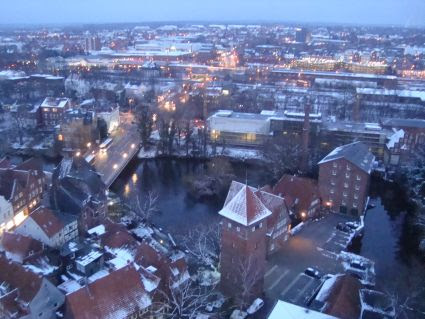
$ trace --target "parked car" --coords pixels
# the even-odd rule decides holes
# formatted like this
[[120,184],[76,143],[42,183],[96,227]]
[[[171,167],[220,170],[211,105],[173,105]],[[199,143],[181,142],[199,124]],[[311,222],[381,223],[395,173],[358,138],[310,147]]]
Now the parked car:
[[348,233],[351,232],[352,229],[350,227],[343,223],[338,223],[336,227],[336,229],[341,231],[344,232]]
[[308,268],[303,272],[307,275],[314,278],[319,278],[320,280],[320,274],[318,270],[311,267]]
[[352,261],[350,264],[351,267],[357,269],[362,270],[366,270],[366,266],[363,262],[357,261]]
[[346,222],[345,225],[351,229],[354,230],[358,228],[359,226],[359,224],[355,222]]
[[244,311],[237,309],[235,309],[232,313],[230,317],[230,319],[243,319],[247,317],[248,315],[248,313]]
[[247,310],[248,315],[249,314],[253,314],[258,311],[262,306],[263,308],[264,302],[261,298],[256,298]]

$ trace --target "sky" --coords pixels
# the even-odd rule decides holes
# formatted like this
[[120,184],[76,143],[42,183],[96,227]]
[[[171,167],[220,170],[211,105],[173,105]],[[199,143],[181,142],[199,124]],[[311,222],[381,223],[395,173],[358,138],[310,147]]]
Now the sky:
[[240,21],[277,22],[338,23],[361,24],[413,26],[420,25],[425,27],[425,0],[274,0],[0,0],[0,24],[50,24],[128,22],[177,21]]

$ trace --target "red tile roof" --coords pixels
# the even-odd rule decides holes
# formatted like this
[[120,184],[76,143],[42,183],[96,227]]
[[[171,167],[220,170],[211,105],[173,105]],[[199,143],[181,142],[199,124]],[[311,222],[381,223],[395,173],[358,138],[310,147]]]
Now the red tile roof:
[[26,269],[20,264],[11,261],[7,259],[4,255],[0,254],[0,282],[5,282],[9,284],[12,289],[19,289],[19,297],[22,301],[26,302],[30,302],[35,296],[39,290],[41,286],[42,282],[42,277]]
[[139,310],[145,309],[151,305],[151,300],[143,285],[141,276],[132,264],[112,272],[108,275],[93,282],[66,296],[66,303],[65,314],[66,318],[91,319],[95,318],[110,319],[118,319],[125,318]]
[[30,256],[30,252],[35,253],[39,252],[43,250],[43,244],[35,239],[15,233],[5,232],[1,238],[0,243],[0,251],[4,251],[8,257],[16,261],[22,262],[25,258]]
[[280,195],[284,197],[288,206],[298,211],[305,211],[307,212],[311,204],[314,200],[319,199],[319,195],[317,183],[315,180],[308,178],[289,175],[283,175],[281,179],[277,182],[273,189],[274,193]]
[[35,210],[30,214],[29,218],[33,219],[45,233],[49,238],[53,237],[55,235],[64,228],[63,222],[48,208],[41,206]]

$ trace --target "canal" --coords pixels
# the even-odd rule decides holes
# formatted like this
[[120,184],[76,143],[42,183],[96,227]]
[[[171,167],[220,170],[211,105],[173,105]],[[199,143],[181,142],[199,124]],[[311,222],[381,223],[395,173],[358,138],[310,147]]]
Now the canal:
[[[203,178],[208,172],[207,161],[194,160],[161,158],[163,159],[133,160],[129,165],[112,185],[110,189],[120,196],[125,202],[130,203],[140,194],[145,195],[150,191],[154,191],[159,195],[158,212],[153,215],[152,222],[174,234],[183,234],[196,225],[217,223],[219,219],[218,211],[222,208],[225,198],[225,193],[210,198],[198,199],[193,197],[188,189],[187,180]],[[235,180],[242,182],[248,181],[248,185],[262,185],[267,182],[266,177],[259,174],[259,170],[248,164],[230,163],[232,172]]]
[[[148,160],[133,160],[110,188],[126,201],[130,202],[139,194],[145,194],[152,189],[159,194],[159,212],[154,215],[152,219],[153,223],[167,230],[172,234],[182,235],[195,226],[201,224],[217,223],[220,219],[217,213],[221,208],[225,198],[225,194],[214,198],[199,200],[192,197],[185,181],[189,178],[202,178],[207,172],[207,162],[203,161],[179,159],[152,159]],[[393,185],[377,180],[373,180],[371,190],[371,202],[376,206],[367,212],[365,219],[365,229],[363,238],[353,243],[349,250],[375,261],[377,277],[377,287],[384,289],[391,289],[388,284],[400,285],[393,278],[403,280],[411,274],[423,271],[420,261],[415,257],[412,246],[411,234],[408,234],[405,220],[408,208],[407,201]],[[263,174],[262,168],[242,163],[233,163],[232,167],[236,180],[257,186],[267,183],[269,178]]]

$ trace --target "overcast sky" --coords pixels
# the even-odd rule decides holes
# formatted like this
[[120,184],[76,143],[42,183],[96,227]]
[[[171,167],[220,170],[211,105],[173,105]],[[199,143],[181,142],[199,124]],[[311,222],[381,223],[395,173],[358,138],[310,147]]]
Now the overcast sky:
[[113,0],[0,0],[0,23],[6,24],[27,23],[92,23],[117,22],[181,21],[194,20],[201,21],[284,21],[340,23],[399,25],[405,26],[425,25],[425,0],[277,0]]

